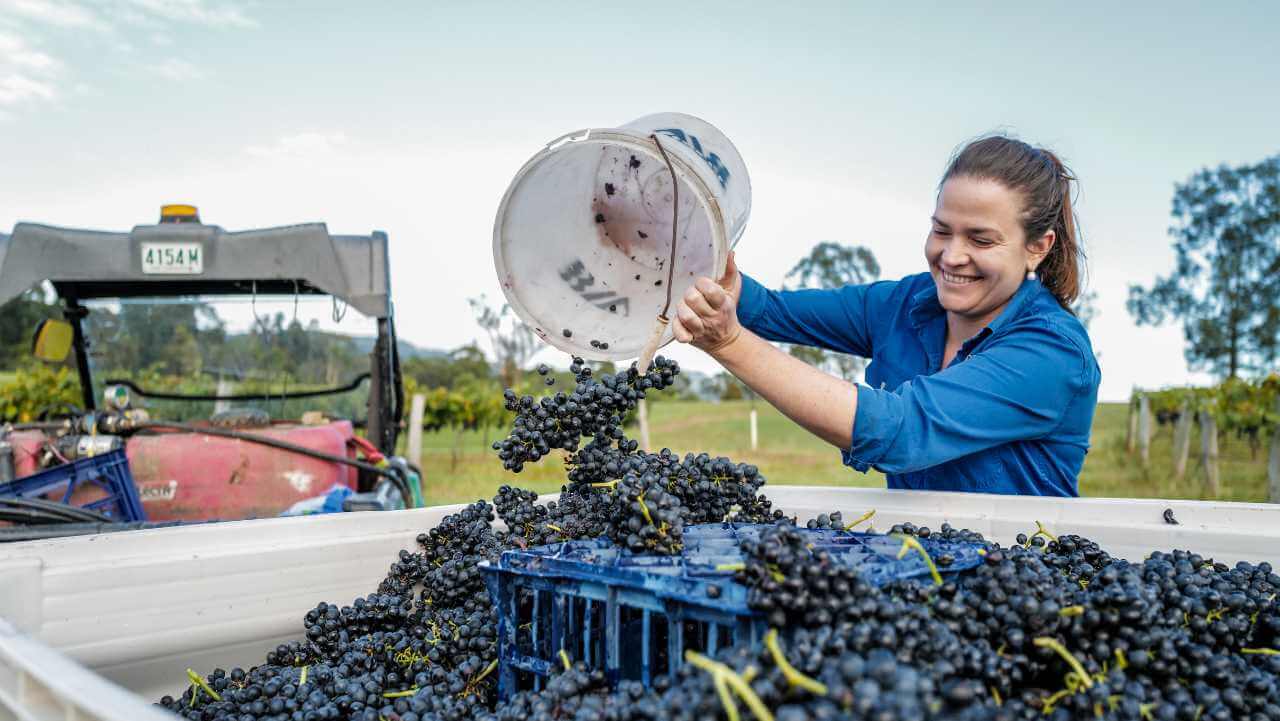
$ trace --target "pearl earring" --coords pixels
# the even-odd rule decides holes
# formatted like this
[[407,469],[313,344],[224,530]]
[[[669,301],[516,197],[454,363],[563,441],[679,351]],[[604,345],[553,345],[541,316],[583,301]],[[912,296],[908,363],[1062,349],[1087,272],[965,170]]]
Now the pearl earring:
[[1026,279],[1031,280],[1035,280],[1037,276],[1034,269],[1029,269],[1026,275]]

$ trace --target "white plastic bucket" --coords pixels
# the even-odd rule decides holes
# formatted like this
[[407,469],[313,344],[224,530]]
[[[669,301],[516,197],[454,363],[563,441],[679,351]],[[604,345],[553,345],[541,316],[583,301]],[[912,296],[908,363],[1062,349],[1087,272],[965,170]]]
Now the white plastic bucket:
[[[581,130],[553,141],[520,168],[501,201],[495,224],[493,247],[495,267],[506,298],[518,315],[537,335],[558,349],[592,360],[620,360],[638,357],[666,300],[672,229],[671,174],[651,136],[657,135],[680,182],[677,251],[671,286],[672,308],[697,276],[720,277],[729,252],[743,233],[750,209],[750,182],[743,160],[728,139],[709,123],[685,114],[663,113],[646,116],[618,128]],[[663,345],[672,339],[669,327]]]

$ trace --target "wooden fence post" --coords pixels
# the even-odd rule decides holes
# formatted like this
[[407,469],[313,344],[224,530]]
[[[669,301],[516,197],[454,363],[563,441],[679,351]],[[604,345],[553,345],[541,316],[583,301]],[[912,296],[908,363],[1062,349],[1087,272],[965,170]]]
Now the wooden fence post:
[[408,459],[411,463],[421,466],[421,452],[423,432],[422,426],[425,410],[425,394],[418,393],[413,395],[412,400],[411,411],[408,431],[407,450]]
[[1218,462],[1218,443],[1216,422],[1209,411],[1200,411],[1201,439],[1201,462],[1205,470],[1206,491],[1210,498],[1218,498],[1220,494],[1220,484]]
[[645,399],[640,399],[638,403],[637,415],[640,432],[640,446],[642,451],[650,452],[651,447],[647,408],[647,404]]
[[758,449],[758,414],[756,409],[753,406],[750,411],[750,442],[751,450],[754,451]]
[[1142,394],[1140,398],[1139,421],[1139,439],[1141,462],[1144,469],[1149,466],[1150,445],[1152,430],[1152,420],[1150,408],[1150,400],[1148,394]]
[[[1269,501],[1273,503],[1280,503],[1280,423],[1273,428],[1269,454],[1268,471]],[[1280,399],[1277,399],[1277,412],[1280,413]]]
[[1189,455],[1191,429],[1193,422],[1192,414],[1187,401],[1183,401],[1179,410],[1179,416],[1174,429],[1173,455],[1174,471],[1174,477],[1177,481],[1184,478]]
[[1137,433],[1138,427],[1138,407],[1131,401],[1128,408],[1128,418],[1126,440],[1126,451],[1129,455],[1133,454],[1136,448]]

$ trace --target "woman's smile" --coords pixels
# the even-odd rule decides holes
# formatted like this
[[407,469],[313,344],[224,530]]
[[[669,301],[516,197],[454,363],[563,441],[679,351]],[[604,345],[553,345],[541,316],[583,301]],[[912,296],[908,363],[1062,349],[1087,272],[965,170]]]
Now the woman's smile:
[[951,285],[960,286],[967,286],[979,281],[983,278],[978,275],[971,275],[949,272],[945,270],[939,269],[939,273],[945,282]]

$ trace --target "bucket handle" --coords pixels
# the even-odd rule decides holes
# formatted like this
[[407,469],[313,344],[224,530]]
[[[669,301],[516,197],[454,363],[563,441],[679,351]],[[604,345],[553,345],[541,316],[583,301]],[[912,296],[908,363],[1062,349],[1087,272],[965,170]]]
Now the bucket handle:
[[582,130],[570,132],[555,139],[548,143],[545,149],[549,151],[569,142],[577,142],[588,139],[591,134],[591,129],[582,129]]

